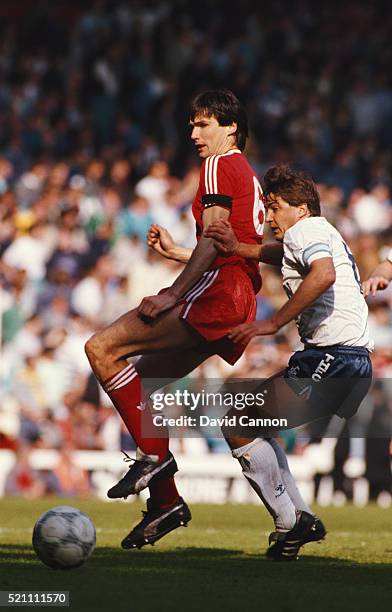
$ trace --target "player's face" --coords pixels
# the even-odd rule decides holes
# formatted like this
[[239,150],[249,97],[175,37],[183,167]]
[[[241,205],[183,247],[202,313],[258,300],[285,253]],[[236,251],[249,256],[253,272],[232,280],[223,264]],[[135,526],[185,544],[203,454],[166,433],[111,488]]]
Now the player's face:
[[266,221],[270,226],[276,240],[283,241],[284,236],[286,231],[294,225],[301,219],[310,215],[306,204],[298,206],[292,206],[280,196],[272,193],[268,197],[266,203]]
[[237,127],[235,123],[230,126],[220,126],[215,116],[197,115],[190,123],[192,128],[191,137],[198,151],[199,156],[204,159],[212,155],[227,153],[226,152],[235,147],[235,134]]

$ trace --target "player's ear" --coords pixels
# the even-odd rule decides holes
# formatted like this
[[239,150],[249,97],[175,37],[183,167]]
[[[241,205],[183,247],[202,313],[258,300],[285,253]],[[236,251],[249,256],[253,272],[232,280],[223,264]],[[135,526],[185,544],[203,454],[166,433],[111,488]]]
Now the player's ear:
[[232,124],[228,126],[228,135],[234,135],[237,131],[237,127],[238,127],[236,122],[233,122]]
[[302,218],[308,216],[310,212],[309,208],[307,203],[303,203],[298,206],[298,212],[299,218]]

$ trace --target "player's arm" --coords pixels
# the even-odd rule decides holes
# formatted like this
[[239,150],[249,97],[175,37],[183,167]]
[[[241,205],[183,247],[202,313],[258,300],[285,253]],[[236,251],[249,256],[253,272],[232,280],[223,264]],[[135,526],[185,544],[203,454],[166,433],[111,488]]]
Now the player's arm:
[[269,243],[262,245],[260,253],[260,262],[275,266],[281,267],[282,263],[283,255],[283,245],[277,242],[275,243]]
[[147,245],[153,250],[165,258],[183,263],[188,263],[194,249],[178,246],[167,229],[157,224],[152,224],[149,229],[146,237]]
[[[184,269],[169,289],[161,295],[144,298],[138,308],[138,313],[143,317],[154,318],[159,314],[173,307],[176,303],[200,278],[217,256],[217,250],[214,244],[214,239],[202,235],[189,260]],[[228,219],[230,214],[230,210],[219,206],[211,206],[203,211],[202,221],[204,229],[208,227],[210,223],[219,219]]]
[[324,257],[313,261],[310,265],[310,270],[296,292],[293,295],[277,313],[269,319],[241,325],[235,328],[228,336],[234,341],[244,343],[249,342],[255,335],[268,335],[276,333],[279,329],[291,321],[294,320],[330,287],[336,281],[336,274],[332,258],[330,257]]
[[374,270],[368,280],[362,283],[362,287],[365,298],[370,294],[374,296],[377,290],[382,290],[388,287],[389,283],[392,279],[392,250],[389,258],[379,264]]
[[[185,268],[173,284],[169,291],[178,299],[182,297],[200,278],[213,262],[217,255],[217,251],[212,239],[202,235]],[[202,218],[203,228],[207,228],[214,221],[220,219],[229,219],[230,211],[219,206],[215,206],[204,210]]]
[[279,243],[271,243],[263,245],[249,244],[239,242],[229,222],[220,220],[211,224],[205,234],[205,235],[214,239],[217,250],[226,255],[237,255],[247,259],[255,259],[259,261],[270,265],[281,266],[283,255],[283,245]]

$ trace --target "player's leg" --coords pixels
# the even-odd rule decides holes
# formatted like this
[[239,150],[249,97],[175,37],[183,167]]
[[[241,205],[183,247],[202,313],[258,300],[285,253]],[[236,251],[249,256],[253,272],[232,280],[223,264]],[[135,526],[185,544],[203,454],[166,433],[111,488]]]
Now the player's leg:
[[[209,357],[214,354],[214,348],[207,345],[202,351],[200,348],[193,348],[165,353],[164,360],[160,354],[142,356],[136,364],[136,368],[143,382],[146,404],[151,393],[165,385],[182,378],[191,372]],[[177,500],[179,496],[175,485],[173,476],[165,476],[167,477],[157,478],[152,480],[149,485],[151,503],[154,508],[158,507],[163,508],[171,506]]]
[[[226,428],[224,434],[227,441],[232,450],[233,457],[240,462],[243,473],[273,518],[277,531],[287,532],[296,524],[296,509],[284,485],[277,458],[273,448],[267,441],[261,437],[252,435],[253,430],[240,430],[236,428],[231,432]],[[268,403],[269,401],[268,412],[275,416],[277,409],[271,405],[274,395],[272,391],[274,383],[274,379],[279,377],[283,373],[279,373],[262,386],[263,392],[267,391]],[[252,408],[247,410],[249,418],[255,418],[258,413]]]
[[[300,492],[293,476],[290,470],[286,454],[284,450],[275,438],[271,438],[267,440],[275,452],[278,462],[280,471],[284,485],[296,509],[297,517],[305,516],[306,517],[313,516],[313,523],[304,538],[302,535],[302,543],[319,541],[325,538],[327,532],[323,523],[319,517],[314,514],[303,498]],[[269,542],[278,541],[279,533],[270,533]],[[268,553],[273,559],[277,552],[271,547]]]
[[303,498],[298,488],[290,469],[285,451],[275,438],[269,438],[267,441],[272,447],[276,455],[282,479],[285,487],[297,511],[304,511],[310,513],[312,513],[310,508]]
[[[143,518],[122,541],[122,547],[126,549],[139,548],[147,544],[152,544],[171,531],[181,526],[186,526],[191,519],[191,513],[185,501],[180,497],[175,484],[173,475],[163,475],[159,472],[149,483],[150,497],[147,502],[147,511],[143,512]],[[164,355],[150,355],[141,357],[136,365],[138,372],[142,379],[148,396],[155,390],[161,387],[164,379],[165,383],[181,378],[193,370],[214,352],[213,349],[203,352],[193,348],[182,351],[172,351]]]
[[150,323],[145,322],[139,317],[136,309],[127,312],[107,327],[95,333],[86,343],[85,350],[91,366],[96,376],[101,383],[114,378],[124,370],[128,365],[127,357],[193,347],[202,341],[179,316],[183,306],[179,305],[160,315]]
[[141,377],[146,394],[150,395],[164,384],[169,384],[184,377],[200,365],[207,359],[216,353],[214,343],[200,344],[194,347],[169,351],[165,351],[164,356],[161,353],[148,355],[144,355],[136,362],[135,367]]
[[[316,371],[319,364],[324,363],[326,358],[333,364],[323,372],[323,378],[315,383],[309,378],[301,378],[291,381],[297,391],[309,397],[309,401],[305,401],[306,407],[298,412],[300,419],[299,423],[316,421],[320,431],[324,431],[331,417],[335,414],[348,419],[355,414],[369,389],[371,378],[371,364],[367,350],[362,348],[340,347],[329,349],[307,350],[294,354],[290,361],[291,365],[298,366],[302,377],[309,377]],[[308,542],[318,541],[324,538],[326,534],[326,529],[319,517],[315,517],[312,525],[307,512],[301,512],[301,518],[302,524],[297,524],[294,529],[281,540],[276,537],[276,542],[267,553],[274,558],[278,555],[284,554],[285,549],[293,550],[293,544],[300,542],[301,546]],[[309,530],[305,525],[311,525]]]
[[189,508],[180,496],[172,505],[166,508],[155,508],[150,497],[147,501],[147,511],[142,511],[143,515],[142,520],[138,523],[122,541],[121,544],[122,548],[127,549],[141,548],[148,544],[152,545],[164,536],[177,528],[182,526],[186,527],[192,516]]
[[[136,310],[128,312],[108,327],[95,334],[86,344],[86,352],[94,372],[120,414],[128,430],[137,444],[137,460],[127,474],[127,483],[123,479],[108,492],[109,497],[116,498],[139,492],[148,485],[149,480],[155,477],[172,476],[178,468],[168,448],[167,432],[155,425],[149,407],[145,405],[142,382],[137,369],[133,364],[128,364],[126,356],[153,352],[160,353],[177,348],[190,348],[201,341],[179,317],[181,305],[160,316],[150,324],[143,322],[138,316]],[[150,435],[145,435],[142,430],[148,431]],[[129,481],[132,474],[133,482]]]
[[[149,409],[144,410],[144,396],[140,374],[134,365],[128,363],[126,356],[151,352],[158,352],[183,347],[189,348],[200,341],[179,317],[180,305],[170,311],[163,314],[150,324],[145,323],[138,317],[136,309],[128,312],[108,327],[95,334],[86,344],[86,352],[93,370],[96,376],[114,404],[138,447],[140,457],[148,456],[152,461],[163,462],[168,452],[167,440],[162,433],[162,428],[155,427]],[[142,426],[153,434],[148,437],[142,435]]]
[[[275,542],[266,554],[271,558],[288,560],[296,558],[300,545],[324,537],[325,529],[320,520],[312,515],[300,494],[289,469],[284,451],[274,440],[257,437],[245,438],[242,431],[226,432],[225,436],[232,450],[232,454],[241,464],[244,475],[260,498],[273,518],[276,531],[271,534],[270,543]],[[249,417],[254,418],[259,416],[274,418],[286,418],[291,426],[302,424],[309,419],[309,408],[304,398],[298,397],[283,378],[284,370],[261,385],[263,391],[267,391],[268,403],[262,413],[254,409],[249,410]],[[317,528],[317,539],[313,532]]]
[[[145,355],[138,360],[135,367],[142,381],[144,390],[144,402],[147,408],[150,395],[155,391],[172,382],[182,378],[191,372],[208,358],[215,353],[212,343],[210,346],[206,345],[202,347],[188,348],[184,350],[170,351],[164,354]],[[173,476],[167,476],[153,479],[149,484],[150,494],[153,506],[165,507],[171,505],[178,498],[178,494],[175,485]],[[167,433],[166,427],[163,433]]]
[[[283,376],[285,372],[285,369],[275,375],[270,381],[267,381],[263,390],[267,390],[266,399],[267,404],[266,411],[271,418],[286,418],[290,427],[293,427],[293,414],[295,411],[296,417],[296,424],[311,418],[315,415],[310,415],[308,406],[302,397],[298,397],[287,384]],[[275,438],[267,438],[268,443],[272,446],[277,459],[282,480],[285,488],[297,511],[303,511],[311,513],[310,509],[303,498],[291,473],[285,451]],[[285,409],[284,406],[289,406],[289,410]]]
[[[289,420],[288,405],[293,414],[289,422],[292,427],[315,421],[324,427],[333,414],[349,418],[356,412],[370,385],[371,365],[367,349],[344,347],[338,347],[334,349],[309,349],[296,353],[292,357],[286,374],[291,373],[293,377],[276,381],[275,390],[275,401],[280,402],[279,415],[285,414]],[[294,528],[282,537],[277,533],[273,534],[275,543],[266,554],[274,558],[280,558],[284,555],[289,556],[305,543],[323,539],[327,531],[319,518],[313,516],[313,524],[310,515],[306,508],[301,512]],[[285,467],[286,459],[276,447],[280,456],[281,470],[288,479],[287,486],[289,491],[290,474]],[[317,378],[315,383],[313,376],[320,364],[330,363],[329,367],[321,371],[324,376]],[[298,507],[300,500],[296,500],[295,481],[291,490],[292,498]],[[294,391],[296,397],[292,397],[293,403],[290,402],[290,388]]]
[[255,439],[237,448],[232,448],[232,454],[234,458],[238,459],[244,475],[273,518],[276,530],[280,532],[286,532],[294,526],[296,521],[296,509],[286,490],[284,485],[276,456],[272,447],[267,441],[261,438],[255,438]]

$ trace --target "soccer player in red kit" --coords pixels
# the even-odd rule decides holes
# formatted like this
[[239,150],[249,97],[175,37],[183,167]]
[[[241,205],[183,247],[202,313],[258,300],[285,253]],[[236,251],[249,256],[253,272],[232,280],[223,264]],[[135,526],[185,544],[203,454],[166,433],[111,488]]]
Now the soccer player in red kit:
[[[144,298],[138,308],[128,312],[106,328],[93,335],[86,344],[86,352],[95,375],[111,399],[137,445],[136,459],[122,479],[108,491],[109,498],[123,498],[149,487],[150,494],[143,520],[123,539],[122,548],[140,547],[148,543],[152,544],[167,533],[192,519],[189,508],[179,495],[173,478],[178,466],[169,450],[168,437],[162,437],[162,427],[154,424],[148,405],[148,396],[152,393],[151,379],[177,379],[186,375],[211,355],[217,354],[233,365],[244,351],[245,345],[233,343],[228,337],[229,331],[237,325],[254,320],[256,311],[256,295],[261,286],[258,263],[235,255],[223,256],[219,254],[212,239],[202,234],[214,220],[229,220],[240,241],[250,244],[261,244],[264,221],[264,210],[261,187],[254,172],[242,153],[248,133],[247,115],[234,94],[228,90],[215,90],[201,94],[192,102],[190,114],[191,137],[202,160],[199,187],[192,208],[196,223],[197,245],[194,250],[176,248],[169,256],[185,263],[185,267],[172,286],[153,296]],[[128,363],[127,357],[142,355],[135,365]],[[150,437],[142,435],[142,422]],[[156,240],[151,232],[149,242]]]

